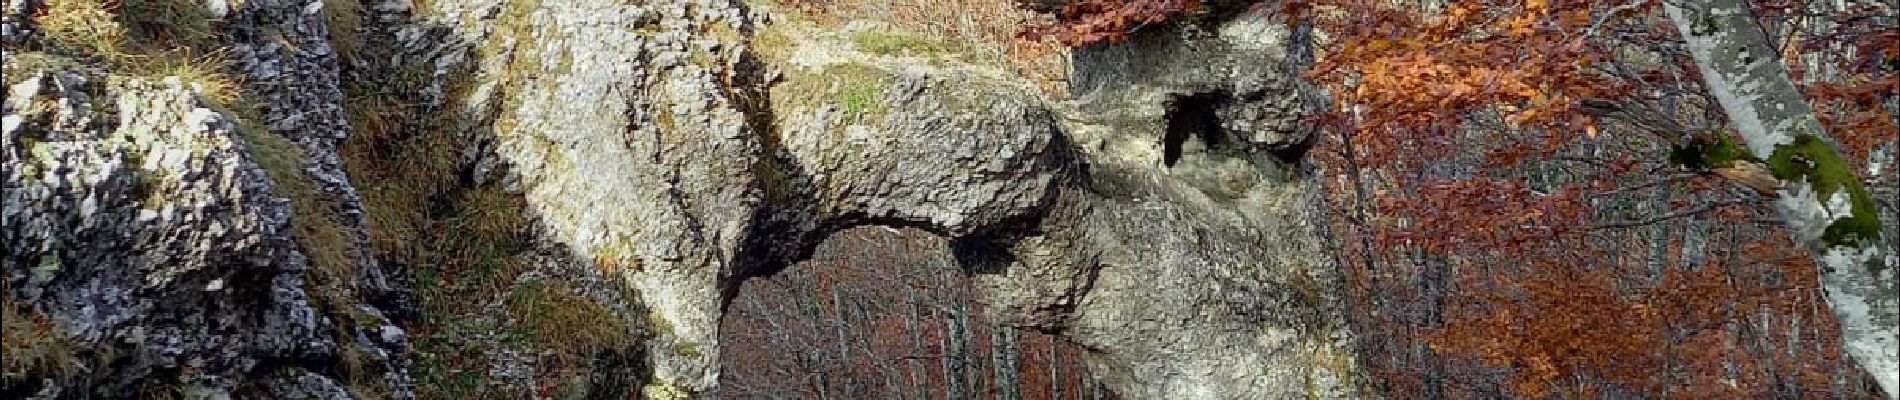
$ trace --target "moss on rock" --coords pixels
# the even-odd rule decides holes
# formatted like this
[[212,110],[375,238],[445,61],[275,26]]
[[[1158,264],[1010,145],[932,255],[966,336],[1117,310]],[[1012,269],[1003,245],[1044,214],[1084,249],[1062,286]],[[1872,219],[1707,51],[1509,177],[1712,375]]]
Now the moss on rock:
[[949,48],[942,43],[920,35],[906,32],[866,29],[849,33],[849,39],[857,50],[869,53],[883,55],[925,55],[945,52]]
[[1735,161],[1761,161],[1745,147],[1739,146],[1727,133],[1715,132],[1708,136],[1691,141],[1690,143],[1672,146],[1670,162],[1695,170],[1702,170],[1732,167]]
[[790,73],[784,82],[772,89],[772,96],[776,109],[784,110],[827,105],[835,106],[853,120],[888,112],[883,101],[883,93],[894,79],[890,72],[872,66],[855,63],[845,63],[827,66],[815,72]]

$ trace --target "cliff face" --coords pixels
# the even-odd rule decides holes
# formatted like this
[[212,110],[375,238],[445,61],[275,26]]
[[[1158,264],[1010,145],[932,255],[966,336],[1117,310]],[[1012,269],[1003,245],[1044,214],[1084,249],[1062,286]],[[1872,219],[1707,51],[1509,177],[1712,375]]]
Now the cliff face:
[[[184,6],[213,15],[202,47],[227,49],[211,69],[235,76],[235,100],[207,93],[196,78],[84,65],[103,51],[65,44],[73,35],[52,12],[80,0],[8,3],[6,143],[7,390],[20,394],[113,396],[171,386],[188,395],[250,393],[333,398],[483,393],[708,396],[717,391],[721,310],[745,280],[792,266],[832,233],[866,224],[918,228],[946,238],[990,317],[1006,325],[1058,334],[1089,349],[1091,370],[1117,391],[1134,398],[1349,397],[1354,372],[1332,286],[1309,215],[1308,176],[1297,166],[1308,136],[1296,123],[1308,96],[1292,77],[1302,59],[1279,24],[1227,14],[1145,32],[1126,44],[1076,51],[1070,101],[1052,101],[1018,75],[922,47],[894,51],[852,38],[863,33],[900,35],[878,25],[826,29],[763,5],[723,0],[518,0],[293,4],[268,0]],[[15,333],[30,327],[58,340],[31,348],[40,363],[15,365]],[[118,9],[133,38],[177,46],[176,35],[142,35]]]
[[[10,397],[119,397],[134,394],[202,396],[239,392],[290,396],[348,397],[342,377],[399,392],[406,390],[405,332],[386,320],[373,298],[389,289],[367,247],[360,207],[337,162],[336,145],[349,132],[341,117],[336,75],[320,18],[300,11],[295,4],[264,0],[221,11],[230,25],[223,33],[193,32],[191,38],[150,19],[117,18],[97,2],[7,2],[4,204],[6,380],[0,387]],[[215,64],[156,49],[158,40],[216,42],[229,53]],[[179,19],[204,18],[208,10],[188,9]],[[244,92],[245,105],[229,101],[236,91]]]

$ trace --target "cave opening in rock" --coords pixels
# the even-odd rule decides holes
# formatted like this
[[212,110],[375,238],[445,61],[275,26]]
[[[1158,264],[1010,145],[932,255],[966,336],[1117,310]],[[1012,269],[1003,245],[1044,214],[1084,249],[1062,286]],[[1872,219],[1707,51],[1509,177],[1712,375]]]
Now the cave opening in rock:
[[971,280],[953,252],[950,239],[916,228],[860,225],[829,236],[804,260],[770,274],[745,279],[728,305],[720,323],[720,386],[725,398],[1029,398],[1094,399],[1115,397],[1090,377],[1083,348],[1051,335],[991,325],[974,295]]
[[1187,150],[1199,150],[1210,149],[1220,145],[1220,124],[1215,110],[1226,101],[1225,96],[1215,93],[1202,93],[1177,98],[1170,105],[1166,115],[1167,125],[1163,141],[1164,149],[1164,166],[1173,167],[1182,157]]

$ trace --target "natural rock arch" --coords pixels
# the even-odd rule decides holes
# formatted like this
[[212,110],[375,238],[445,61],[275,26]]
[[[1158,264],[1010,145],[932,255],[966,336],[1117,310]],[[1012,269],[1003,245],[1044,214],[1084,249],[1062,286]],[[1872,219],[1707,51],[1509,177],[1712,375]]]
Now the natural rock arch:
[[[717,320],[740,281],[794,263],[823,237],[845,228],[869,224],[918,227],[950,238],[992,316],[1003,324],[1058,333],[1092,350],[1091,364],[1105,382],[1131,397],[1267,397],[1348,395],[1353,368],[1344,327],[1310,217],[1307,178],[1283,154],[1307,139],[1297,124],[1305,99],[1288,68],[1283,29],[1259,18],[1180,25],[1139,35],[1127,44],[1077,51],[1074,87],[1083,95],[1069,103],[1047,102],[1025,83],[992,69],[859,53],[829,33],[726,2],[676,2],[634,8],[597,0],[545,0],[522,21],[535,36],[496,60],[564,60],[494,67],[519,80],[496,131],[496,152],[550,240],[567,245],[578,257],[620,274],[667,329],[649,344],[653,394],[705,392],[716,388]],[[1163,161],[1169,106],[1182,97],[1224,99],[1203,104],[1217,120],[1220,151],[1184,151],[1172,165]],[[626,31],[623,26],[650,26],[658,32]]]
[[[1255,398],[1317,395],[1331,398],[1351,394],[1352,363],[1341,318],[1327,287],[1334,277],[1323,263],[1303,205],[1311,205],[1297,161],[1309,137],[1293,123],[1305,106],[1265,21],[1242,20],[1215,31],[1186,26],[1078,57],[1078,70],[1104,82],[1076,103],[1046,104],[1022,84],[967,68],[940,68],[854,53],[825,42],[825,34],[781,26],[794,48],[775,51],[824,57],[775,57],[773,48],[761,51],[786,77],[769,91],[768,144],[767,197],[748,232],[739,265],[763,266],[725,281],[730,294],[745,275],[765,274],[799,259],[829,234],[865,224],[918,227],[951,239],[958,262],[977,284],[977,294],[999,323],[1060,334],[1091,349],[1097,374],[1117,390],[1139,398],[1181,396]],[[870,110],[850,110],[841,103],[860,85],[869,85],[879,100]],[[1189,121],[1200,146],[1182,149],[1182,121]],[[1116,62],[1090,63],[1089,55]]]

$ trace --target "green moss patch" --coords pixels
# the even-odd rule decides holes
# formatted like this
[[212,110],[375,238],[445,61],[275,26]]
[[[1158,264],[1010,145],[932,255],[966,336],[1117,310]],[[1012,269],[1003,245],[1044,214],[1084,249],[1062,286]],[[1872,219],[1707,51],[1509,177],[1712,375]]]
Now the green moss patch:
[[[1850,211],[1848,216],[1835,220],[1826,227],[1822,238],[1827,247],[1843,246],[1860,247],[1877,243],[1880,235],[1880,225],[1873,200],[1859,179],[1826,141],[1812,134],[1801,134],[1791,143],[1777,146],[1767,161],[1770,172],[1783,181],[1805,181],[1824,206],[1836,194],[1845,191],[1849,199]],[[1842,210],[1829,210],[1837,213]]]
[[785,81],[771,90],[775,109],[790,111],[802,106],[811,107],[826,105],[835,105],[853,119],[879,115],[887,112],[886,106],[882,103],[884,92],[894,79],[890,72],[863,64],[848,63],[828,66],[816,72],[790,74]]
[[1727,168],[1733,166],[1734,161],[1759,161],[1761,160],[1744,147],[1738,145],[1728,134],[1716,132],[1685,144],[1672,146],[1670,157],[1671,162],[1697,171],[1715,168]]

